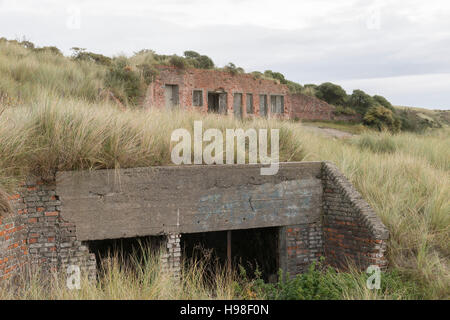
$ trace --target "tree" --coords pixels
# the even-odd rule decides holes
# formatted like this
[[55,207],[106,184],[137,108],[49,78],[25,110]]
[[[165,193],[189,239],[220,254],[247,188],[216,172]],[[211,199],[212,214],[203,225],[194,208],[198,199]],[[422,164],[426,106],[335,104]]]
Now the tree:
[[200,57],[201,55],[198,53],[194,51],[186,51],[185,50],[184,55],[186,58],[196,59]]
[[337,105],[343,105],[345,102],[347,95],[345,91],[341,86],[334,84],[330,82],[325,82],[320,85],[316,88],[317,92],[316,94],[318,98],[323,100],[330,104]]

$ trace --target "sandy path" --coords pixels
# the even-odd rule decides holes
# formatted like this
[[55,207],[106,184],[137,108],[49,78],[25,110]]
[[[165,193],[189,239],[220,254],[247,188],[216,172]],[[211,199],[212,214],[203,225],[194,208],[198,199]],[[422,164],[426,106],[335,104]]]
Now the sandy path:
[[335,129],[320,127],[315,126],[308,124],[302,124],[303,128],[312,132],[318,133],[329,137],[344,138],[350,138],[354,136],[353,134]]

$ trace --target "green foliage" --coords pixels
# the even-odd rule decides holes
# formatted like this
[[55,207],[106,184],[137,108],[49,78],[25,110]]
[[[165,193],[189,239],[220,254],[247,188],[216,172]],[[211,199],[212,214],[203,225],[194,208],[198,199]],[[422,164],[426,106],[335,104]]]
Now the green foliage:
[[325,271],[320,271],[316,266],[316,264],[312,264],[308,271],[305,273],[296,275],[292,280],[288,274],[284,274],[280,269],[278,276],[279,280],[276,284],[265,283],[260,279],[255,280],[255,290],[262,296],[267,299],[274,300],[334,300],[342,298],[341,289],[332,280],[330,274],[336,272],[330,268]]
[[233,75],[245,73],[244,69],[240,67],[237,67],[234,63],[230,62],[224,68],[224,70],[232,74]]
[[136,67],[140,72],[141,76],[146,84],[148,85],[153,82],[158,75],[159,73],[158,69],[153,65],[147,64],[149,63],[143,63],[145,64],[136,65]]
[[371,107],[366,113],[363,119],[364,124],[376,128],[380,131],[387,130],[394,132],[398,132],[401,127],[401,123],[399,119],[395,115],[392,111],[384,107],[377,105],[378,106]]
[[71,49],[73,52],[72,58],[77,61],[89,61],[102,65],[107,66],[111,66],[112,62],[112,58],[103,55],[85,51],[87,49],[76,47],[72,47]]
[[195,68],[206,69],[213,69],[214,67],[214,63],[212,59],[205,55],[202,55],[194,51],[185,51],[184,54],[188,64]]
[[298,83],[288,80],[287,81],[287,85],[291,94],[292,92],[293,94],[298,93],[302,93],[304,89],[302,85]]
[[349,96],[348,100],[348,104],[353,108],[359,113],[364,116],[369,109],[377,105],[376,101],[372,97],[361,90],[354,90],[351,96]]
[[334,111],[334,114],[337,115],[355,115],[356,113],[357,112],[353,109],[349,107],[337,106]]
[[170,65],[171,65],[179,69],[180,69],[184,70],[187,66],[187,64],[186,60],[182,57],[176,55],[172,55],[169,60]]
[[236,293],[242,298],[249,299],[256,297],[272,300],[331,300],[352,299],[356,296],[364,295],[368,298],[401,299],[418,299],[423,298],[423,295],[418,289],[414,282],[408,279],[397,270],[381,273],[380,289],[371,290],[367,288],[366,283],[369,275],[364,272],[353,271],[347,272],[337,272],[334,268],[324,266],[322,257],[321,261],[311,264],[308,270],[304,273],[291,277],[280,270],[278,274],[278,281],[275,283],[265,283],[260,277],[260,273],[255,272],[255,280],[251,281],[247,280],[245,272],[242,268],[240,275],[245,285],[235,284]]
[[264,74],[258,71],[255,71],[250,74],[252,74],[254,79],[256,80],[257,79],[262,79],[264,75],[262,75]]
[[378,95],[374,95],[373,98],[375,102],[386,108],[392,110],[390,111],[394,111],[394,109],[392,105],[387,99],[382,96]]
[[142,95],[144,90],[143,86],[144,82],[139,72],[135,71],[129,64],[128,60],[124,57],[120,57],[115,60],[113,64],[109,69],[106,75],[105,84],[122,103],[129,104],[137,104],[138,100]]
[[429,128],[436,127],[442,127],[438,122],[432,122],[425,118],[419,117],[415,111],[404,109],[406,110],[399,110],[395,113],[399,119],[401,123],[401,129],[407,131],[413,132],[422,133]]
[[271,70],[267,70],[264,72],[264,76],[268,77],[279,81],[279,83],[284,84],[288,84],[288,80],[285,79],[284,75],[278,72],[274,72]]
[[186,51],[185,50],[184,55],[186,58],[197,59],[201,56],[200,54],[194,51]]
[[196,66],[197,68],[206,69],[213,69],[214,67],[214,63],[212,59],[205,55],[202,55],[196,59]]
[[341,105],[345,104],[345,102],[347,95],[345,91],[341,86],[334,84],[330,82],[325,82],[320,85],[316,88],[317,92],[316,95],[318,98],[323,100],[330,104],[337,105]]

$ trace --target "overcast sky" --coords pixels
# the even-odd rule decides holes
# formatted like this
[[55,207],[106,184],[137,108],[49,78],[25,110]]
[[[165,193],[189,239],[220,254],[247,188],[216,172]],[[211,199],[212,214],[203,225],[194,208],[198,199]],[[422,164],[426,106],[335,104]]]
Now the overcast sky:
[[65,54],[70,54],[70,48],[76,46],[107,55],[130,54],[141,49],[152,49],[159,53],[180,55],[186,50],[194,50],[211,57],[219,67],[232,62],[248,71],[271,69],[283,73],[286,78],[304,84],[331,81],[341,85],[350,93],[354,89],[361,89],[371,94],[381,94],[397,105],[444,109],[450,109],[450,1],[398,0],[394,1],[320,0],[303,1],[295,0],[192,0],[184,1],[166,0],[162,1],[112,0],[67,1],[61,0],[0,0],[0,36],[12,39],[25,38],[40,46],[54,45],[63,50]]

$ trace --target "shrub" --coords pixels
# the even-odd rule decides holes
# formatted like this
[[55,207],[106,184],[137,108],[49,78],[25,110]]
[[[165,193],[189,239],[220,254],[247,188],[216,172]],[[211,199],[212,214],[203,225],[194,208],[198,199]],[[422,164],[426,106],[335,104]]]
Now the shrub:
[[213,69],[214,67],[214,63],[212,59],[205,55],[202,55],[194,51],[185,51],[184,54],[185,58],[186,58],[188,63],[193,67],[203,69]]
[[224,70],[232,74],[232,75],[241,74],[245,72],[243,68],[239,67],[237,67],[234,63],[230,62],[224,68]]
[[393,132],[397,132],[401,129],[401,124],[400,120],[396,117],[392,111],[379,105],[378,106],[372,107],[367,111],[363,119],[364,123],[369,126],[377,128],[380,131],[385,130],[389,130]]
[[357,112],[353,109],[349,107],[337,106],[334,111],[334,114],[337,115],[355,115],[356,113]]
[[169,61],[170,65],[171,65],[179,69],[185,70],[183,69],[185,69],[187,65],[186,60],[182,57],[175,55],[174,55],[170,57]]
[[112,63],[112,59],[109,57],[103,55],[90,52],[86,52],[84,48],[73,47],[71,49],[73,52],[72,58],[77,61],[89,61],[102,65],[106,66],[110,66]]

